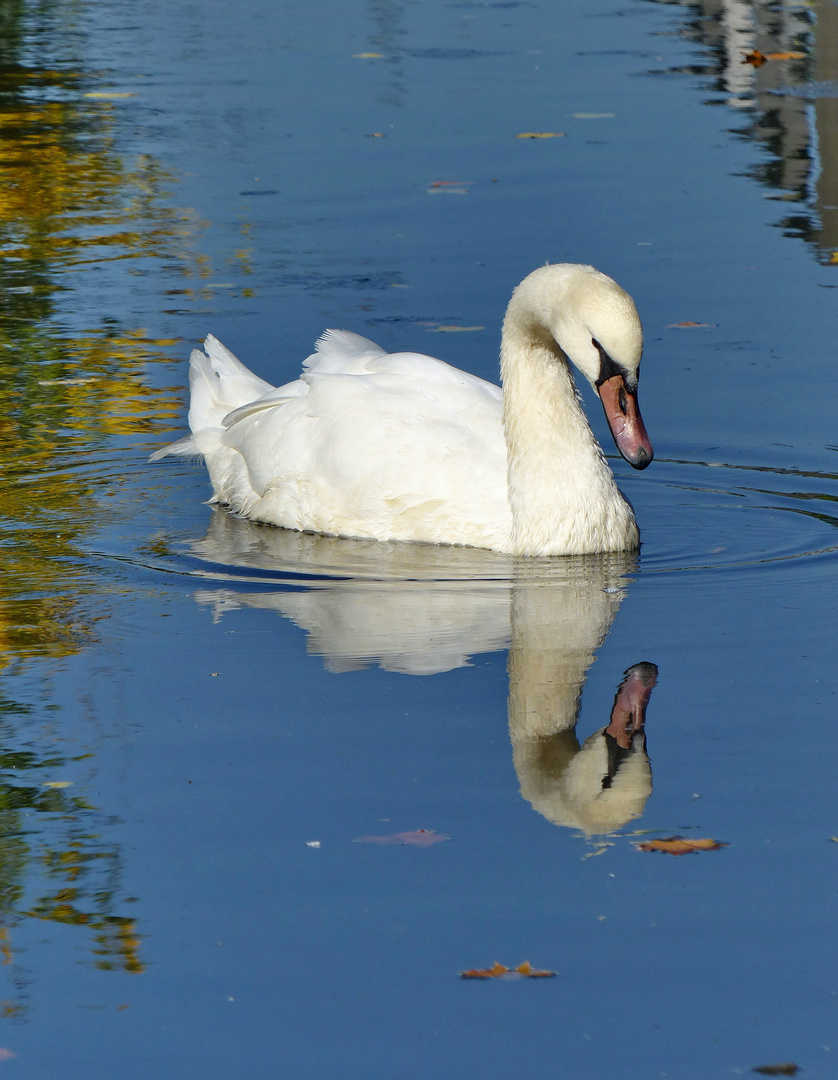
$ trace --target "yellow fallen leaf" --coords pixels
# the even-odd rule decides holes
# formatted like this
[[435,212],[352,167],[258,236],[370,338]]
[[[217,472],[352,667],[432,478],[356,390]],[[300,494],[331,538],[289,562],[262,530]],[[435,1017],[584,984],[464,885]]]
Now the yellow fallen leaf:
[[838,262],[838,251],[833,251],[830,255],[829,262],[834,264]]
[[516,134],[516,139],[544,139],[560,137],[565,137],[565,132],[524,132]]
[[529,961],[525,961],[515,969],[517,973],[529,977],[537,978],[544,977],[554,977],[556,973],[550,970],[535,969],[531,965]]
[[363,53],[353,54],[353,58],[361,58],[368,59],[379,58],[383,58],[383,54],[371,52]]
[[58,789],[65,788],[73,785],[71,781],[52,781],[50,782],[45,782],[41,785],[48,788]]
[[98,99],[116,99],[129,98],[137,95],[133,92],[88,92],[83,95],[85,98]]

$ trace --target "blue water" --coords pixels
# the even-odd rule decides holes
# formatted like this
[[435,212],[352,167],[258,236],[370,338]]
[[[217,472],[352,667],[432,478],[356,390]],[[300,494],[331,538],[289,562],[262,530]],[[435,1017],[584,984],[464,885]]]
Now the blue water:
[[[8,504],[1,537],[8,571],[0,608],[3,756],[0,783],[0,945],[4,968],[0,1068],[24,1078],[423,1078],[730,1076],[767,1063],[796,1062],[809,1078],[835,1076],[836,957],[835,652],[838,452],[829,192],[834,135],[802,91],[773,142],[762,137],[772,85],[808,87],[837,75],[816,67],[831,42],[830,12],[816,5],[792,40],[746,3],[732,5],[767,51],[801,48],[800,68],[738,71],[737,37],[723,71],[717,17],[686,4],[575,2],[194,4],[56,3],[9,12],[0,98],[10,150],[0,165],[21,203],[7,206],[0,270],[14,288],[3,302],[0,447]],[[592,262],[635,296],[647,335],[639,397],[657,459],[642,475],[611,459],[642,528],[639,558],[523,561],[475,552],[316,539],[248,525],[211,509],[202,465],[146,457],[184,429],[187,353],[210,330],[267,380],[289,380],[327,325],[363,332],[387,348],[424,350],[495,380],[501,316],[514,284],[545,260]],[[641,661],[657,665],[638,787],[623,808],[619,770],[609,824],[593,828],[585,795],[569,798],[561,779],[595,753],[624,672]],[[717,839],[728,847],[678,858],[636,850],[637,842],[675,834]],[[555,979],[462,981],[461,970],[525,962],[557,972]],[[427,847],[352,842],[419,828],[451,838]],[[522,731],[518,702],[536,700],[537,738]],[[571,716],[583,687],[576,736],[546,737]],[[603,419],[586,396],[593,428],[612,453]],[[563,138],[515,139],[520,132],[563,132]]]

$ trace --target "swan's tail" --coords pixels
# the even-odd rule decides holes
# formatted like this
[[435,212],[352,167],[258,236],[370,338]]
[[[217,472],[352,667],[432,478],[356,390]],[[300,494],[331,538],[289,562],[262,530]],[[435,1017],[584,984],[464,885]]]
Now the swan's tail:
[[214,336],[208,335],[204,343],[205,352],[196,349],[191,353],[189,374],[190,400],[188,420],[192,435],[162,447],[150,456],[152,462],[169,455],[186,456],[205,454],[215,446],[223,429],[222,421],[228,413],[262,396],[273,389],[271,385],[252,373]]

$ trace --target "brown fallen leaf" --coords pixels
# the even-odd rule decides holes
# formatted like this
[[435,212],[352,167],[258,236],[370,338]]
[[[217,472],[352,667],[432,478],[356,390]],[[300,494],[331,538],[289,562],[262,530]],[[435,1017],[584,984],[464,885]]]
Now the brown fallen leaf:
[[555,977],[555,971],[535,969],[531,966],[528,960],[512,970],[497,962],[489,969],[472,969],[461,972],[460,977],[466,979],[511,978],[528,977],[532,978],[547,977]]
[[431,830],[417,829],[419,830],[401,832],[382,836],[366,836],[355,838],[352,842],[363,843],[369,843],[383,845],[408,845],[424,847],[440,842],[450,840],[449,836]]
[[716,326],[716,324],[711,324],[702,322],[688,321],[684,321],[673,324],[669,324],[664,328],[707,328]]
[[427,194],[438,195],[467,195],[470,187],[476,182],[468,179],[467,181],[439,181],[431,182],[427,189]]
[[805,58],[805,53],[793,51],[777,52],[765,54],[755,48],[754,50],[744,55],[742,63],[749,64],[755,68],[760,67],[767,61],[782,61],[794,59],[801,59]]
[[801,1068],[791,1061],[786,1063],[770,1064],[754,1067],[752,1071],[765,1075],[774,1076],[780,1075],[783,1076],[794,1076]]
[[544,139],[560,137],[565,137],[566,133],[562,132],[524,132],[516,134],[515,138],[520,139]]
[[702,851],[718,850],[728,844],[707,838],[690,840],[682,836],[674,836],[665,838],[634,844],[637,849],[643,851],[662,852],[674,855],[680,855]]

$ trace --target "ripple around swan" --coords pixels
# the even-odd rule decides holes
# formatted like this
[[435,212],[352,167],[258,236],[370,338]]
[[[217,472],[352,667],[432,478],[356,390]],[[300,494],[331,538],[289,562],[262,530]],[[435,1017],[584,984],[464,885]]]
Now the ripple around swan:
[[[634,503],[642,527],[643,545],[640,555],[598,555],[592,562],[608,562],[610,571],[625,575],[730,569],[834,556],[838,550],[838,475],[792,468],[660,457],[652,473],[620,476],[620,482]],[[243,521],[223,511],[216,511],[204,538],[189,541],[166,567],[182,573],[241,583],[312,587],[324,587],[341,581],[481,583],[487,586],[572,580],[590,571],[591,558],[522,559],[477,549],[342,539],[293,532]]]
[[656,475],[643,478],[647,486],[631,482],[625,486],[634,503],[643,528],[640,567],[642,573],[733,569],[835,555],[838,550],[838,475],[775,465],[730,464],[722,460],[698,461],[663,457],[655,460]]

